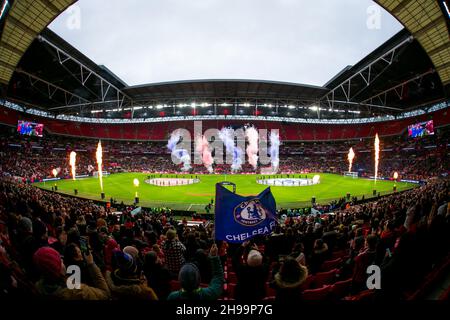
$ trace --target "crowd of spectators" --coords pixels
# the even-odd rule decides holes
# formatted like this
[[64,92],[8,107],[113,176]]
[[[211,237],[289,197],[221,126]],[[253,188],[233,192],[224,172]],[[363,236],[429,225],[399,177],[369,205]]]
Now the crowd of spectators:
[[[97,140],[47,135],[41,138],[18,136],[11,128],[1,127],[0,134],[2,138],[0,145],[0,171],[22,178],[26,181],[37,181],[53,177],[52,170],[58,168],[58,178],[70,178],[69,155],[71,151],[77,152],[77,175],[89,175],[96,171],[96,161],[95,156]],[[388,137],[382,138],[379,172],[379,176],[392,177],[394,172],[398,172],[401,179],[422,180],[432,176],[449,175],[448,132],[444,127],[438,135],[417,139],[402,137]],[[356,153],[352,171],[359,172],[361,176],[370,176],[374,174],[373,151],[373,139],[351,141],[310,142],[298,143],[283,143],[280,148],[280,156],[279,173],[331,172],[341,174],[348,170],[347,152],[352,146]],[[148,172],[179,173],[181,168],[173,163],[165,142],[115,141],[102,141],[103,149],[103,169],[111,173],[120,172]],[[230,165],[219,164],[213,166],[216,174],[230,172]],[[191,173],[196,174],[209,173],[203,165],[193,164]],[[256,171],[246,162],[242,168],[241,173],[253,173]],[[264,172],[264,166],[260,166],[256,172]]]
[[[16,297],[37,297],[46,299],[181,300],[202,300],[233,299],[240,301],[259,301],[263,299],[273,299],[288,302],[312,299],[331,299],[331,288],[346,286],[336,298],[353,297],[366,291],[367,266],[375,264],[381,267],[382,289],[374,292],[374,298],[387,299],[404,299],[419,286],[427,274],[448,257],[450,245],[449,232],[449,182],[442,179],[432,179],[422,187],[364,204],[338,209],[332,214],[308,214],[282,219],[272,234],[254,238],[241,244],[233,244],[214,240],[214,222],[206,221],[194,226],[189,225],[187,220],[177,221],[168,210],[144,210],[137,214],[132,214],[133,207],[105,207],[92,202],[37,189],[32,186],[5,176],[0,179],[0,295]],[[69,266],[78,266],[81,271],[81,284],[79,289],[71,289],[67,284]],[[328,295],[310,296],[317,291],[326,291]]]
[[[375,299],[406,299],[418,288],[425,277],[448,258],[450,246],[449,230],[450,224],[447,142],[447,133],[419,140],[408,140],[398,137],[384,139],[380,174],[390,176],[397,170],[401,177],[426,181],[421,187],[360,204],[343,199],[330,205],[325,215],[320,211],[303,211],[299,214],[279,212],[279,223],[272,234],[253,238],[239,245],[215,240],[213,220],[190,225],[186,219],[177,221],[170,210],[165,208],[145,209],[136,214],[134,208],[112,202],[108,206],[35,188],[27,182],[50,177],[52,168],[60,168],[58,176],[62,178],[69,176],[68,153],[73,150],[77,151],[78,174],[91,174],[95,165],[95,141],[77,138],[48,136],[39,139],[19,137],[2,127],[0,150],[0,295],[11,297],[37,297],[47,299],[130,300],[202,300],[235,299],[239,301],[258,301],[265,299],[294,302],[302,300],[354,298],[366,292],[367,267],[374,264],[381,268],[382,289],[371,292]],[[281,148],[280,172],[341,172],[347,170],[346,152],[351,145],[357,150],[355,169],[367,175],[372,174],[371,141],[341,142],[285,144]],[[179,172],[179,168],[172,163],[164,143],[104,141],[104,169],[112,173],[124,171],[165,172]],[[70,288],[68,273],[76,265],[81,273],[81,285],[76,289]],[[204,173],[204,166],[194,166],[192,173]],[[226,171],[228,166],[215,166],[216,173]],[[243,167],[244,172],[251,172],[251,168]]]

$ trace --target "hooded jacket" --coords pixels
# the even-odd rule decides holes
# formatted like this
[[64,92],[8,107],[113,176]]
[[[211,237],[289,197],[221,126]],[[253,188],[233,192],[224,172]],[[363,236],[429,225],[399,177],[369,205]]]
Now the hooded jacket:
[[110,291],[106,282],[99,268],[95,264],[91,264],[86,267],[94,284],[92,287],[85,284],[81,284],[80,289],[69,289],[64,281],[53,283],[48,282],[44,279],[40,279],[36,284],[37,293],[42,297],[51,299],[64,300],[108,300],[110,297]]
[[124,278],[120,276],[120,275],[117,269],[114,273],[107,271],[106,274],[106,281],[111,293],[113,299],[130,300],[159,300],[152,288],[148,287],[145,281],[138,278]]
[[301,297],[302,285],[306,279],[308,275],[308,271],[306,267],[300,266],[303,271],[300,276],[296,279],[288,279],[284,278],[279,272],[274,275],[274,281],[270,284],[276,291],[276,301],[289,302],[299,301]]

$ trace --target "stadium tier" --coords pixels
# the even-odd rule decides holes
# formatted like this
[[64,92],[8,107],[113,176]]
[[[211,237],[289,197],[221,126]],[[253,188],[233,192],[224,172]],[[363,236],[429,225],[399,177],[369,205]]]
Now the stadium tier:
[[[1,150],[13,157],[2,157],[1,162],[3,171],[30,181],[41,181],[52,176],[52,168],[61,168],[60,177],[68,177],[70,172],[68,154],[72,151],[76,151],[78,155],[77,171],[81,174],[89,174],[89,168],[96,168],[95,150],[97,140],[76,137],[72,134],[47,134],[41,138],[35,137],[17,136],[15,127],[1,126],[2,145]],[[373,165],[372,138],[350,139],[333,141],[293,142],[285,141],[279,150],[280,156],[279,173],[312,172],[332,172],[341,174],[346,171],[348,165],[346,160],[348,148],[353,147],[356,151],[356,157],[353,168],[363,176],[373,175]],[[390,177],[397,171],[403,179],[419,180],[448,173],[448,127],[441,127],[436,135],[416,140],[412,139],[402,130],[403,134],[383,138],[382,153],[383,160],[379,168],[381,176]],[[128,172],[137,171],[175,173],[180,170],[180,166],[172,163],[166,142],[147,139],[143,141],[123,141],[119,139],[103,140],[104,166],[109,172]],[[193,166],[192,173],[208,173],[205,167],[201,164]],[[230,169],[227,165],[216,165],[216,172],[225,173]],[[249,173],[255,173],[254,169],[245,165],[243,171]],[[92,129],[91,134],[97,134]]]
[[[373,137],[377,133],[381,136],[391,136],[400,135],[406,131],[409,125],[424,121],[433,119],[437,128],[447,126],[450,122],[450,115],[447,109],[442,109],[430,114],[398,120],[370,123],[340,125],[332,124],[302,124],[263,120],[253,122],[260,129],[279,129],[282,141],[318,141],[351,140]],[[178,121],[122,124],[88,123],[58,120],[33,116],[34,121],[44,124],[46,131],[52,134],[101,139],[122,140],[166,141],[173,130],[181,127],[194,133],[194,121]],[[30,118],[30,116],[5,107],[0,107],[0,123],[16,126],[18,121]],[[210,128],[222,128],[228,126],[242,126],[250,121],[226,120],[202,120],[203,131]]]

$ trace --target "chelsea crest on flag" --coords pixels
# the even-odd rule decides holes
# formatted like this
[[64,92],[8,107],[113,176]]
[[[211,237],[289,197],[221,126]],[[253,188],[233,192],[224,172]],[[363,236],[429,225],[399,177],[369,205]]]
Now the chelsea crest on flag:
[[219,183],[216,184],[215,229],[216,240],[222,240],[233,243],[241,243],[257,235],[269,234],[277,224],[276,211],[276,202],[271,192],[270,187],[266,189],[257,196],[243,197],[228,190]]

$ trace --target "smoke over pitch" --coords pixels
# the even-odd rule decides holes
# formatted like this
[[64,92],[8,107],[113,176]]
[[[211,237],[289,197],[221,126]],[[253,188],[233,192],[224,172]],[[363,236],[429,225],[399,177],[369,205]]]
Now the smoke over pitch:
[[243,152],[241,148],[236,146],[234,140],[234,130],[230,128],[224,128],[220,130],[219,135],[220,138],[223,142],[226,148],[227,152],[228,153],[232,154],[232,162],[231,167],[232,171],[237,171],[241,170],[242,166],[242,154]]
[[209,145],[209,144],[205,136],[198,136],[196,140],[196,150],[201,156],[202,161],[209,173],[213,173],[213,168],[212,166],[214,162]]
[[271,162],[272,170],[273,172],[277,172],[279,167],[279,152],[280,140],[279,133],[275,131],[271,131],[270,136],[270,150]]
[[168,149],[171,151],[172,157],[174,157],[184,164],[183,165],[182,171],[189,171],[191,168],[191,158],[189,153],[186,149],[177,148],[177,145],[181,139],[181,134],[177,131],[172,132],[172,133],[167,145]]
[[258,131],[253,127],[249,127],[245,129],[245,134],[248,141],[248,145],[247,150],[246,148],[249,163],[255,170],[257,169],[258,161],[258,139],[259,141]]

